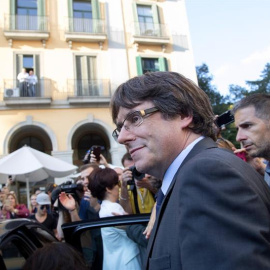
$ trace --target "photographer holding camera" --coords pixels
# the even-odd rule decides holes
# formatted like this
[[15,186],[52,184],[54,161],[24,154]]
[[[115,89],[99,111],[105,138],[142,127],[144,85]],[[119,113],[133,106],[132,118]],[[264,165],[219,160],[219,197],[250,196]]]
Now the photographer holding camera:
[[150,213],[155,203],[155,199],[154,197],[158,190],[160,186],[161,182],[156,178],[146,174],[141,174],[136,170],[134,166],[134,162],[131,157],[129,153],[126,153],[122,159],[122,163],[125,168],[122,175],[122,179],[121,192],[119,197],[120,199],[120,203],[127,213],[131,214],[142,213]]

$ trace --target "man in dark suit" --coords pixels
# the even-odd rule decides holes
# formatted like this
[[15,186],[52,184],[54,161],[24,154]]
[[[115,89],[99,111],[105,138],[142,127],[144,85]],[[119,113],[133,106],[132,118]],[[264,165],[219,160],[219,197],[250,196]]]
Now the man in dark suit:
[[118,87],[111,101],[113,120],[117,127],[112,136],[120,143],[125,145],[134,161],[138,171],[150,174],[163,180],[161,190],[165,196],[159,208],[155,224],[147,247],[146,269],[223,270],[255,270],[270,269],[270,193],[268,187],[260,175],[242,160],[226,150],[217,148],[213,127],[214,123],[214,116],[207,95],[193,83],[185,77],[173,72],[153,72],[131,79]]

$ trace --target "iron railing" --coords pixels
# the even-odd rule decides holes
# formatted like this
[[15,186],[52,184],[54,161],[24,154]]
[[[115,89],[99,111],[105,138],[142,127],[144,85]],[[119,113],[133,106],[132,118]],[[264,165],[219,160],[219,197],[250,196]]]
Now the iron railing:
[[4,23],[4,30],[6,31],[10,31],[14,30],[19,31],[33,31],[44,32],[48,32],[48,17],[44,16],[28,15],[10,15],[6,14],[5,16]]
[[148,37],[153,37],[160,38],[169,37],[169,34],[167,25],[163,24],[150,23],[140,22],[134,22],[134,28],[133,26],[134,34],[135,36]]
[[27,82],[21,83],[17,80],[4,80],[4,98],[10,98],[29,97],[27,98],[36,97],[50,98],[52,97],[51,90],[51,80],[49,79],[38,79],[38,80],[37,84],[33,85],[28,84]]
[[106,28],[105,21],[103,20],[94,19],[82,18],[77,18],[71,17],[73,18],[67,18],[66,28],[66,32],[71,32],[89,34],[106,34]]
[[71,97],[111,97],[111,88],[110,81],[105,79],[101,80],[86,79],[82,79],[74,80],[70,79],[67,81],[68,87],[68,95]]

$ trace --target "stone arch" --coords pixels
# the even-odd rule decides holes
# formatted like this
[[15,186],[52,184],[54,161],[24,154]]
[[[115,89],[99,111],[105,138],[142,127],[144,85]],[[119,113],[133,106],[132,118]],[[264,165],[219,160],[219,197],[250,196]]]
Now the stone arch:
[[[117,143],[113,138],[111,135],[113,130],[112,129],[109,125],[100,120],[96,119],[93,118],[93,115],[89,115],[87,119],[81,121],[75,124],[70,131],[67,137],[67,150],[70,151],[74,150],[72,144],[74,140],[74,136],[79,136],[76,134],[78,130],[82,131],[84,127],[86,128],[90,128],[93,133],[93,129],[96,128],[97,130],[97,134],[103,134],[103,136],[101,135],[104,139],[108,148],[110,155],[111,162],[116,165],[121,165],[121,157],[124,152],[125,154],[125,148]],[[74,155],[76,155],[76,151],[74,151]],[[120,156],[118,156],[119,154],[120,152]]]
[[[11,142],[15,140],[17,136],[18,137],[23,137],[23,136],[27,131],[30,135],[32,130],[33,134],[44,133],[45,137],[48,137],[43,139],[43,142],[53,151],[57,151],[58,149],[57,140],[55,135],[53,131],[46,125],[40,122],[34,121],[32,121],[32,117],[28,116],[26,120],[17,124],[10,129],[5,137],[3,145],[3,154],[6,155],[10,152],[11,146],[10,147]],[[51,146],[48,145],[51,144]]]

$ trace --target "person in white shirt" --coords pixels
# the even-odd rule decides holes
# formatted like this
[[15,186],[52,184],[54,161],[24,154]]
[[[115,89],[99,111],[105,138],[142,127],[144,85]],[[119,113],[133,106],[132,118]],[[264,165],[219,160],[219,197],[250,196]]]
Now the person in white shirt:
[[23,97],[27,96],[27,87],[29,74],[27,73],[25,68],[22,68],[22,71],[18,74],[17,79],[19,80],[19,84],[20,96]]
[[28,94],[31,98],[32,97],[36,96],[36,88],[38,80],[36,75],[35,75],[33,70],[31,70],[29,71],[28,82]]
[[[141,264],[140,251],[138,245],[127,236],[126,231],[123,227],[106,227],[101,229],[103,244],[103,249],[104,253],[103,258],[103,270],[118,269],[141,269],[142,265]],[[102,169],[98,168],[91,173],[91,179],[89,182],[89,188],[92,195],[102,201],[99,213],[100,218],[112,216],[116,213],[122,215],[126,214],[122,206],[118,203],[119,197],[119,181],[117,173],[113,169],[109,168]]]

